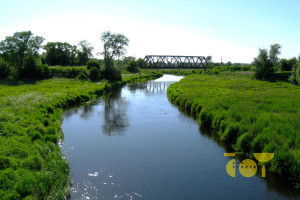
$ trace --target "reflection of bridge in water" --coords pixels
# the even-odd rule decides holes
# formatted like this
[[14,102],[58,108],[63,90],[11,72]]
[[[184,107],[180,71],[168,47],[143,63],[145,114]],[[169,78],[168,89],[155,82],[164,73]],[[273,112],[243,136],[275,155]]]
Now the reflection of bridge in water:
[[161,93],[165,93],[170,84],[176,83],[174,82],[159,82],[151,81],[147,83],[145,90],[147,94],[154,94]]

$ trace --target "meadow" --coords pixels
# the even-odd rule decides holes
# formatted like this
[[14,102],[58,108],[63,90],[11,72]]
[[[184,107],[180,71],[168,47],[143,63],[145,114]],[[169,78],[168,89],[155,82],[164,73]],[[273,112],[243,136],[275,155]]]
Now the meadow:
[[[285,176],[291,179],[300,179],[300,87],[291,84],[287,82],[273,80],[275,82],[255,80],[251,74],[235,73],[228,72],[217,75],[193,74],[170,86],[167,93],[171,102],[178,105],[184,110],[190,113],[196,117],[204,128],[211,130],[214,133],[224,142],[232,146],[237,153],[255,159],[252,154],[263,152],[275,153],[274,157],[270,162],[266,163],[268,170]],[[283,76],[279,74],[278,79],[286,77],[283,72]]]
[[111,90],[122,86],[127,83],[156,78],[163,75],[160,73],[145,73],[140,75],[128,74],[124,75],[122,81],[112,83],[83,81],[74,79],[56,78],[39,81],[34,81],[0,80],[0,188],[0,199],[63,199],[69,195],[71,186],[69,162],[63,158],[59,145],[63,135],[61,128],[63,109],[89,101],[98,97]]

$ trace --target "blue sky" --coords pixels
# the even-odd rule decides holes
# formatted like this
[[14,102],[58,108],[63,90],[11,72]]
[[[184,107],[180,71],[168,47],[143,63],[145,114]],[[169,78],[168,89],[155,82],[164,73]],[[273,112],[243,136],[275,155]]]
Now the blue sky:
[[17,31],[30,30],[37,35],[43,36],[47,41],[58,41],[76,44],[81,40],[86,39],[95,47],[94,54],[103,50],[100,38],[101,32],[108,30],[118,33],[122,33],[129,38],[130,42],[126,56],[143,57],[147,54],[192,55],[201,55],[205,56],[212,55],[214,61],[219,63],[222,55],[223,61],[240,62],[246,62],[250,63],[257,54],[259,48],[269,48],[270,44],[279,43],[282,47],[282,53],[280,57],[285,58],[298,57],[300,53],[300,28],[299,24],[300,14],[299,10],[300,1],[256,0],[247,1],[235,0],[221,0],[197,1],[187,0],[183,1],[155,0],[148,1],[126,0],[87,0],[83,1],[75,0],[37,0],[12,0],[8,1],[0,0],[0,41]]

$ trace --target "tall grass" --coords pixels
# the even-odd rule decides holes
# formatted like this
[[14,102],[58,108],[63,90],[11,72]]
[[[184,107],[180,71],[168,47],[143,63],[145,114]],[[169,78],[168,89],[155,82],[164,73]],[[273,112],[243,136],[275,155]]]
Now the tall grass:
[[273,82],[260,81],[252,79],[250,75],[246,75],[234,73],[226,73],[219,75],[191,75],[172,85],[168,89],[168,96],[171,101],[196,115],[203,126],[214,129],[218,134],[221,140],[233,146],[237,152],[241,152],[253,158],[253,152],[274,152],[276,156],[269,162],[270,168],[268,168],[274,172],[286,175],[289,177],[300,178],[300,87],[284,82]]
[[63,199],[70,194],[70,170],[68,162],[63,159],[58,143],[64,137],[60,126],[62,121],[62,113],[64,108],[87,101],[101,95],[105,92],[121,86],[127,83],[143,79],[149,79],[163,75],[159,73],[151,73],[138,76],[125,76],[122,81],[113,83],[101,82],[94,83],[90,82],[71,79],[53,79],[26,83],[19,81],[0,81],[0,187],[0,199]]

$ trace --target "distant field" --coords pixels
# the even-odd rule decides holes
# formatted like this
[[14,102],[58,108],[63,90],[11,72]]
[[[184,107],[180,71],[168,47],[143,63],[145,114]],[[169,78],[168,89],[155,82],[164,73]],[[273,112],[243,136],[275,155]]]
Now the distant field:
[[269,164],[271,165],[270,170],[278,173],[300,178],[300,87],[286,82],[270,82],[254,80],[249,74],[225,73],[220,75],[191,75],[172,85],[168,89],[168,96],[171,101],[197,116],[203,126],[214,129],[222,140],[229,144],[233,145],[237,152],[242,152],[247,154],[252,157],[254,152],[273,152],[276,154]]

